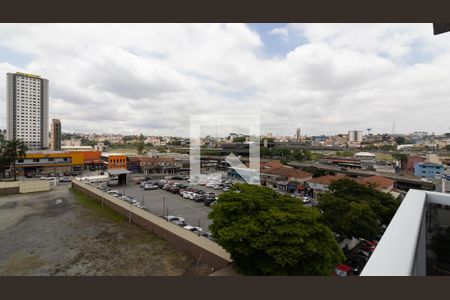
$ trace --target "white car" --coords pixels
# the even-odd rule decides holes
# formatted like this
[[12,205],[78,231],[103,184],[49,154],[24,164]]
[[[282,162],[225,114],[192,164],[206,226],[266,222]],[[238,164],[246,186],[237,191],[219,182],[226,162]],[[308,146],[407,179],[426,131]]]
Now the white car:
[[106,192],[109,194],[116,194],[120,193],[116,190],[110,190]]
[[190,197],[191,192],[187,191],[183,192],[183,198],[187,199],[191,198]]
[[194,200],[196,195],[198,195],[198,194],[191,192],[190,192],[188,196],[188,199],[193,200]]
[[302,197],[302,202],[305,204],[310,203],[311,199],[310,201],[310,198],[306,197]]
[[203,231],[202,228],[194,226],[188,225],[184,226],[183,228],[192,232],[199,233]]
[[187,223],[186,223],[184,218],[182,217],[170,215],[168,216],[166,216],[165,219],[166,219],[170,222],[176,225],[181,226],[186,226]]

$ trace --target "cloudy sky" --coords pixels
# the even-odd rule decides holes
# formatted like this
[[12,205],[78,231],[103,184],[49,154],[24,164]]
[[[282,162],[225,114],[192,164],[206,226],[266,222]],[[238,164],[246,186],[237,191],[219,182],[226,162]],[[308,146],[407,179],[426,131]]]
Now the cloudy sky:
[[261,117],[261,132],[292,136],[297,126],[307,135],[332,134],[369,128],[375,133],[391,132],[394,120],[396,134],[414,131],[449,132],[450,123],[450,33],[433,36],[432,24],[0,24],[0,128],[6,128],[5,118],[6,114],[5,89],[6,73],[19,71],[41,75],[50,80],[50,118],[61,118],[64,131],[91,132],[138,133],[164,135],[187,135],[190,114],[255,114]]

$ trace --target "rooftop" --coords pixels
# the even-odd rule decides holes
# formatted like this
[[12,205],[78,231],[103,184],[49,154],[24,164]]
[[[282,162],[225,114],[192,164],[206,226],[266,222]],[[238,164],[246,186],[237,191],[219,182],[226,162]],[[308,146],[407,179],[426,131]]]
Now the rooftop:
[[347,177],[343,174],[338,174],[336,175],[326,175],[315,178],[313,178],[308,182],[315,183],[325,185],[329,185],[334,181],[345,178]]
[[310,177],[313,175],[310,173],[289,167],[284,166],[284,167],[279,168],[267,169],[262,169],[260,172],[264,174],[268,174],[275,175],[285,176],[289,178],[305,178]]
[[369,176],[371,177],[367,177],[359,179],[358,181],[363,184],[375,184],[377,189],[385,189],[393,186],[395,182],[394,180],[385,177],[379,176]]

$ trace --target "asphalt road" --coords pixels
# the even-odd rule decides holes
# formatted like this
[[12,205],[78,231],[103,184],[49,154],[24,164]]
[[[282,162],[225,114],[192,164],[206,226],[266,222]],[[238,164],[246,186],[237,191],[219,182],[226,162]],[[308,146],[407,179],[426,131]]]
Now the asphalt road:
[[[186,199],[179,195],[161,189],[153,190],[144,190],[138,186],[131,183],[124,187],[112,188],[110,189],[117,189],[120,193],[129,196],[133,196],[138,201],[142,202],[147,210],[156,215],[162,216],[165,215],[175,215],[180,216],[186,219],[186,222],[194,226],[199,226],[205,231],[209,231],[208,228],[212,221],[208,219],[208,215],[211,210],[211,208],[204,205],[203,202],[195,202],[192,200]],[[218,196],[222,191],[203,187],[205,186],[194,185],[195,188],[215,193]],[[173,180],[175,182],[179,182],[187,184],[187,181]],[[164,213],[164,206],[166,209],[166,213]]]

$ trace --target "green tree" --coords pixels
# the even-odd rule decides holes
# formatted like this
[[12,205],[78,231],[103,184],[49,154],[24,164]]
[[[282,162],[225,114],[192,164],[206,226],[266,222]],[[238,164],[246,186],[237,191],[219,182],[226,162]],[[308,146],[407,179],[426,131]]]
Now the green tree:
[[323,212],[323,221],[337,233],[350,237],[355,237],[368,239],[372,239],[381,231],[381,225],[388,225],[399,206],[399,201],[389,194],[376,190],[374,186],[361,184],[351,179],[345,178],[331,182],[329,188],[329,192],[324,194],[319,197],[319,207]]
[[352,157],[354,153],[355,152],[349,151],[337,151],[336,154],[336,156],[341,157]]
[[269,188],[260,186],[244,184],[236,184],[230,192],[226,192],[221,194],[209,217],[213,222],[210,228],[218,243],[231,254],[236,269],[242,273],[249,275],[330,275],[335,265],[341,262],[344,257],[330,229],[320,222],[320,212],[316,209],[303,206],[297,199],[288,195],[281,195]]
[[325,194],[320,197],[320,203],[319,208],[323,211],[323,215],[322,215],[324,223],[328,226],[335,232],[347,237],[361,237],[370,240],[374,239],[378,234],[380,229],[377,221],[377,217],[369,205],[363,203],[349,202],[346,199],[329,194]]
[[4,144],[4,155],[6,159],[11,161],[13,165],[13,168],[14,180],[16,180],[16,162],[17,158],[23,157],[26,155],[27,147],[22,140],[15,140],[6,141]]
[[399,136],[395,138],[395,142],[399,145],[405,144],[406,142],[406,141],[405,137]]
[[395,152],[397,153],[393,153],[392,156],[395,160],[397,160],[401,162],[402,166],[406,163],[408,159],[408,155],[403,153],[401,153]]
[[137,149],[137,153],[140,155],[144,153],[143,152],[145,148],[145,138],[143,134],[141,133],[138,139],[138,141],[136,145]]
[[450,151],[450,145],[446,145],[446,150],[449,151]]
[[235,137],[233,138],[233,142],[237,142],[241,143],[246,141],[246,137],[242,136],[243,137]]

